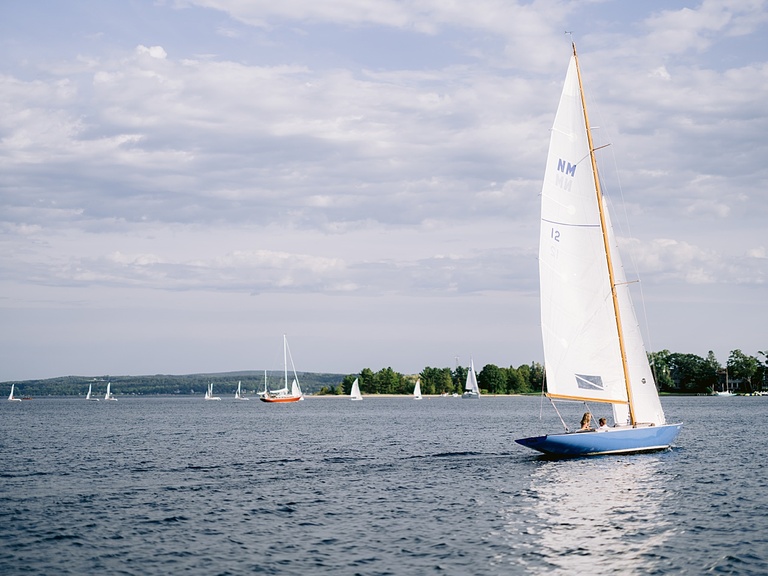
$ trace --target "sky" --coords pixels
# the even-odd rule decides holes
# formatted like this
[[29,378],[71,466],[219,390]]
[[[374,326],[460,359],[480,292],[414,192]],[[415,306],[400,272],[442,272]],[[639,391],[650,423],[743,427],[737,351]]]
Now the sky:
[[538,239],[540,190],[551,127],[574,40],[577,46],[593,127],[604,147],[599,158],[625,260],[648,349],[716,356],[723,365],[733,349],[753,356],[766,349],[768,258],[768,0],[688,1],[518,0],[324,0],[33,0],[0,5],[0,381],[79,375],[182,374],[283,368],[283,333],[298,371],[345,373],[389,367],[406,374],[460,364],[515,366],[543,361],[538,306]]

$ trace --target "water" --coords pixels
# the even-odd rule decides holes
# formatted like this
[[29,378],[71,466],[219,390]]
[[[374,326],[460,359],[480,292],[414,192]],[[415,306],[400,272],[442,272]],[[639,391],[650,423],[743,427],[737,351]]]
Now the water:
[[[766,450],[759,424],[766,421],[768,398],[663,398],[668,421],[686,421],[674,450],[651,454],[547,462],[512,442],[514,438],[556,428],[551,408],[545,404],[541,423],[539,398],[428,399],[370,398],[355,403],[343,398],[310,398],[300,403],[280,405],[235,401],[205,402],[200,398],[141,398],[89,403],[81,399],[46,399],[0,404],[0,573],[5,574],[362,574],[571,574],[577,572],[634,574],[768,574],[768,495],[763,481]],[[566,414],[575,425],[581,413]]]

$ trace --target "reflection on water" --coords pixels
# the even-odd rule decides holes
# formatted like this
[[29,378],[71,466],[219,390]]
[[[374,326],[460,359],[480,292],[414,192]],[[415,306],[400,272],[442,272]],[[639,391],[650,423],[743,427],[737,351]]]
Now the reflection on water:
[[529,488],[516,495],[511,504],[503,512],[509,545],[517,550],[518,558],[506,560],[514,564],[522,564],[528,572],[561,573],[579,571],[605,573],[620,571],[624,574],[662,572],[665,561],[661,548],[673,529],[662,511],[665,499],[664,474],[658,471],[663,454],[554,461],[541,460],[531,477]]

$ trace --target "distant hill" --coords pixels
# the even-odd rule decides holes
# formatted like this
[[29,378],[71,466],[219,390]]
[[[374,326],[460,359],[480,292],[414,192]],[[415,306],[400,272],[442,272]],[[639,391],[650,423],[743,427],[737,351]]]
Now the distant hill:
[[[105,394],[107,382],[112,382],[111,390],[116,396],[127,395],[158,395],[162,394],[203,395],[208,384],[212,382],[217,395],[234,394],[239,380],[249,395],[264,388],[264,371],[239,371],[221,373],[178,375],[107,376],[66,376],[47,379],[19,381],[11,381],[0,383],[0,395],[9,391],[11,384],[15,385],[15,396],[85,396],[90,383],[94,394],[101,395]],[[323,386],[334,387],[341,383],[345,375],[320,373],[297,372],[302,391],[306,394],[316,394]],[[272,390],[283,386],[283,371],[267,371],[267,383]],[[293,377],[289,374],[289,380]]]

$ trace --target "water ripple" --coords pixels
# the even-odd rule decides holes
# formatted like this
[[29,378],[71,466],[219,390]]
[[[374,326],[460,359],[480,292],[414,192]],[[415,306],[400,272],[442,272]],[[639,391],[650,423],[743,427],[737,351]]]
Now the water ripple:
[[22,412],[0,403],[5,435],[0,451],[0,542],[0,574],[61,574],[166,574],[170,573],[267,574],[569,574],[580,571],[631,574],[768,574],[768,506],[761,465],[768,453],[752,427],[768,413],[766,399],[733,398],[738,407],[725,414],[708,398],[664,398],[668,416],[687,420],[677,448],[652,455],[552,461],[542,460],[512,444],[538,412],[538,399],[498,398],[470,404],[446,399],[417,403],[403,399],[372,399],[362,404],[336,399],[312,399],[278,412],[258,403],[233,410],[234,402],[208,403],[186,398],[127,398],[112,406],[69,399],[42,399]]

